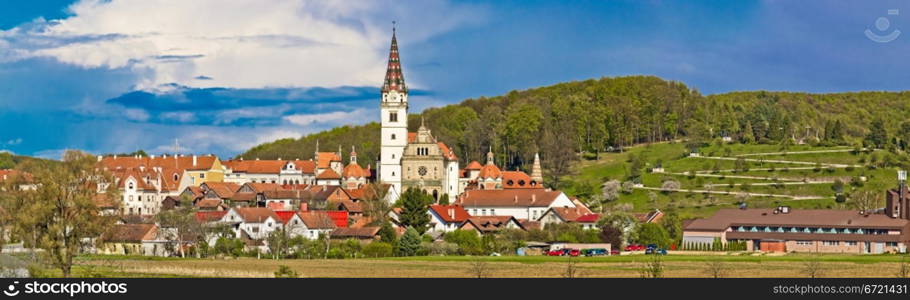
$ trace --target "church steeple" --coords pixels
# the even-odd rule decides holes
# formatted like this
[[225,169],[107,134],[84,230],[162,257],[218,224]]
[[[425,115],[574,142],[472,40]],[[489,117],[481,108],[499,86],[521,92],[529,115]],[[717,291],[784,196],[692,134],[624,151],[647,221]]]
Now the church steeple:
[[531,179],[538,182],[538,184],[543,182],[543,178],[541,165],[540,160],[539,153],[535,153],[534,161],[533,163],[531,175],[530,174]]
[[394,90],[403,93],[407,93],[407,89],[402,71],[401,66],[396,35],[396,30],[393,23],[393,33],[388,61],[387,70],[385,77],[384,83],[381,90],[384,93]]

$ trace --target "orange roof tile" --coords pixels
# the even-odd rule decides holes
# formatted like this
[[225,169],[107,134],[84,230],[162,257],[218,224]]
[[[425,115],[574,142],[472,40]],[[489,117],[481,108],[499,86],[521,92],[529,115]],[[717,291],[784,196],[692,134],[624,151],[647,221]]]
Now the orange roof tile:
[[368,177],[366,173],[362,167],[355,163],[349,163],[343,170],[342,174],[342,178],[364,178]]
[[317,178],[315,179],[341,179],[341,175],[337,174],[334,170],[330,169],[327,169],[315,177]]
[[467,170],[479,170],[483,167],[482,166],[479,162],[475,161],[471,161],[465,168]]

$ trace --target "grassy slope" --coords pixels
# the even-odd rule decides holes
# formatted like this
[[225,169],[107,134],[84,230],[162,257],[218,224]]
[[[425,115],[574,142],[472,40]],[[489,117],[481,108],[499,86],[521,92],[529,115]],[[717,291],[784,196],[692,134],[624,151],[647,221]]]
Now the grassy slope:
[[[598,193],[598,184],[611,179],[623,180],[627,173],[627,161],[630,154],[643,155],[648,163],[645,168],[653,167],[660,158],[667,172],[683,172],[697,170],[711,170],[716,164],[718,169],[733,169],[735,162],[688,157],[683,145],[676,143],[662,143],[629,148],[628,152],[603,154],[598,160],[582,161],[575,166],[574,175],[568,176],[565,191],[571,195],[580,194],[580,188],[592,188],[592,193]],[[735,195],[710,195],[695,193],[665,193],[640,190],[627,194],[622,194],[616,204],[626,203],[631,204],[634,212],[644,212],[654,208],[664,209],[676,209],[685,217],[704,217],[723,207],[734,207]],[[750,168],[774,168],[774,170],[750,170],[746,172],[726,172],[717,174],[800,179],[832,179],[840,177],[866,176],[868,180],[862,188],[882,191],[891,187],[896,174],[894,169],[853,168],[849,170],[844,168],[815,170],[791,170],[787,168],[812,166],[777,163],[748,162]],[[830,199],[806,200],[791,200],[783,198],[751,197],[747,201],[751,207],[772,207],[780,205],[787,205],[797,208],[849,208],[848,205],[836,203],[833,199],[834,194],[830,183],[786,186],[747,186],[745,192],[806,196],[811,195],[828,197]],[[726,184],[711,189],[717,191],[728,191],[734,194],[745,190],[742,186],[729,187],[728,184],[771,182],[765,180],[709,177],[691,178],[687,176],[679,175],[644,173],[642,181],[645,186],[659,187],[664,180],[670,178],[679,181],[683,189],[702,189],[702,184]],[[748,157],[798,161],[857,164],[868,154],[854,154],[847,152],[833,153],[814,153],[759,156]],[[752,145],[732,144],[726,146],[731,151],[724,150],[715,145],[704,147],[699,151],[705,155],[723,156],[728,152],[732,156],[748,153],[766,153],[782,151],[778,145]],[[788,152],[816,150],[846,149],[843,147],[815,147],[804,145],[788,147]],[[657,201],[651,202],[649,194],[656,195]],[[846,193],[854,189],[847,184]]]

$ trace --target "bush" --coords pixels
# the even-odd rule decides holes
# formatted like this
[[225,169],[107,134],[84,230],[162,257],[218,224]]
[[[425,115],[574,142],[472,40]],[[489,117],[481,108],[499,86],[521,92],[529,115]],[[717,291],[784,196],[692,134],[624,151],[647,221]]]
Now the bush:
[[398,241],[396,245],[396,255],[401,256],[413,256],[417,255],[420,249],[421,237],[417,230],[412,227],[408,227],[405,233]]
[[482,255],[483,252],[480,238],[476,232],[464,230],[456,230],[451,232],[446,233],[443,238],[446,242],[455,244],[459,247],[461,254],[470,255]]
[[280,265],[278,271],[274,272],[275,279],[276,278],[295,278],[299,277],[298,273],[290,268],[289,266],[284,265]]
[[363,247],[362,252],[366,257],[376,258],[381,257],[389,257],[393,255],[393,247],[391,244],[379,241],[367,244]]
[[421,244],[421,249],[429,255],[440,256],[457,255],[459,251],[459,246],[453,243],[443,242],[425,242]]

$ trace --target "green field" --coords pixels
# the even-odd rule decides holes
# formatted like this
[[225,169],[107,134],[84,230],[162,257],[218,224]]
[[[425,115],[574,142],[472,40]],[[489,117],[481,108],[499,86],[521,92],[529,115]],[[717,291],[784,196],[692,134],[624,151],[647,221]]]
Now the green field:
[[[125,256],[89,256],[81,257],[75,270],[76,276],[95,277],[272,277],[280,265],[288,266],[302,277],[476,277],[475,267],[482,265],[486,270],[485,277],[563,277],[570,265],[578,269],[578,277],[640,277],[647,263],[652,261],[652,256],[639,254],[602,257],[503,256],[499,257],[443,256],[406,257],[367,259],[321,260],[286,259],[282,260],[247,258],[198,259],[129,257]],[[895,277],[905,260],[899,255],[808,255],[803,254],[767,255],[748,253],[702,253],[690,255],[670,252],[672,254],[659,257],[666,277],[712,277],[706,266],[710,263],[720,263],[725,269],[724,277],[805,277],[806,262],[817,262],[823,277]]]
[[[622,193],[619,198],[607,206],[626,208],[631,207],[631,212],[645,212],[655,208],[664,210],[675,209],[684,217],[704,217],[710,215],[719,208],[732,207],[743,198],[737,198],[737,194],[749,193],[781,195],[777,197],[752,195],[744,199],[750,207],[771,207],[786,205],[797,208],[851,209],[851,202],[836,203],[832,181],[839,180],[845,183],[844,193],[848,195],[853,189],[866,189],[882,191],[895,185],[896,169],[890,168],[883,169],[871,167],[866,163],[873,154],[862,152],[856,153],[847,147],[821,147],[805,145],[794,145],[784,149],[779,145],[746,145],[740,144],[710,145],[699,149],[700,157],[691,157],[682,143],[657,143],[627,148],[627,152],[601,154],[598,159],[581,161],[575,166],[573,174],[564,178],[562,186],[569,195],[578,196],[583,199],[600,193],[600,184],[613,179],[625,181],[629,173],[629,155],[644,156],[644,169],[649,170],[662,161],[664,173],[651,173],[644,171],[640,182],[646,187],[659,188],[665,180],[677,180],[684,191],[671,192],[637,189],[630,193]],[[756,161],[746,161],[747,170],[736,169],[736,157]],[[861,186],[852,186],[850,181],[862,177],[867,179]],[[825,164],[860,165],[845,167],[830,167]],[[826,153],[797,153],[801,151],[833,151]],[[712,193],[691,192],[687,190],[708,190]],[[792,182],[801,184],[783,185],[775,183]],[[768,162],[764,160],[776,160],[782,162]],[[824,164],[820,169],[816,163]],[[735,178],[742,176],[755,178]],[[802,199],[808,197],[818,199]]]

